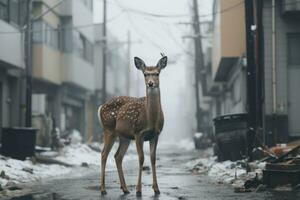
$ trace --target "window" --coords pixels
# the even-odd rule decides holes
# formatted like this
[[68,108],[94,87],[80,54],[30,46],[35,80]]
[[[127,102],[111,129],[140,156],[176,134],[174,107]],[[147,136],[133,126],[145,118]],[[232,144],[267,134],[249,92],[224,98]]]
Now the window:
[[9,0],[9,16],[10,22],[12,22],[16,24],[19,24],[19,4],[17,0]]
[[36,21],[34,22],[32,27],[33,31],[33,41],[36,42],[43,42],[43,30],[42,32],[43,26],[42,21],[38,20],[40,21]]
[[73,47],[72,34],[73,30],[71,28],[72,25],[72,21],[70,17],[62,17],[61,20],[62,25],[61,34],[61,46],[63,51],[66,52],[72,52]]
[[8,4],[7,0],[0,0],[0,19],[7,21],[8,19]]
[[58,30],[53,28],[53,27],[48,24],[49,23],[44,22],[45,26],[45,31],[44,29],[45,35],[45,40],[46,44],[47,44],[52,47],[57,48],[59,47],[58,42]]
[[289,34],[288,37],[288,64],[291,65],[300,65],[300,54],[299,56],[300,48],[300,34]]
[[10,23],[11,23],[21,26],[25,25],[27,13],[26,6],[26,1],[24,0],[0,0],[0,19],[4,20]]
[[74,40],[76,52],[80,55],[80,57],[92,64],[93,64],[93,47],[92,43],[87,40],[85,36],[76,31],[74,31]]
[[59,43],[58,34],[59,34],[57,29],[55,29],[47,23],[41,20],[37,21],[36,20],[33,24],[33,41],[37,43],[44,43],[54,48],[59,48]]

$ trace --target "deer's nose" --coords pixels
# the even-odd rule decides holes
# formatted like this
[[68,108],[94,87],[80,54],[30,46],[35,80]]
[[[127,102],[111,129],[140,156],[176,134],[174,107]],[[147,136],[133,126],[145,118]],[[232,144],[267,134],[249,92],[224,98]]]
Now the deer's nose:
[[148,84],[149,87],[153,87],[153,82],[151,81],[149,81]]

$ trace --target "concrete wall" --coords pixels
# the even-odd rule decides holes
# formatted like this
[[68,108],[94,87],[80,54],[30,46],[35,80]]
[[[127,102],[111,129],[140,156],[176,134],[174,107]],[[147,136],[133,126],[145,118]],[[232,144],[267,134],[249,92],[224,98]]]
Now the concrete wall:
[[72,14],[72,4],[73,0],[64,0],[60,6],[58,7],[58,11],[60,15],[65,16],[71,16]]
[[[288,110],[288,102],[287,65],[287,33],[300,33],[300,26],[299,19],[291,17],[290,18],[282,17],[280,14],[279,5],[276,8],[276,50],[275,61],[277,70],[276,74],[277,84],[276,92],[277,102],[277,114],[287,114]],[[264,33],[264,54],[265,76],[265,114],[269,115],[273,113],[272,108],[273,103],[272,94],[272,9],[264,9],[263,15]],[[271,0],[266,0],[264,4],[265,7],[271,7]]]
[[73,54],[63,53],[62,56],[62,68],[61,66],[63,80],[72,84],[74,84],[78,85],[78,86],[91,91],[95,90],[95,83],[94,81],[95,71],[94,67],[82,59],[78,56]]
[[102,54],[102,50],[101,43],[96,43],[94,47],[94,58],[95,76],[95,89],[97,90],[101,90],[102,88],[102,76],[103,68],[102,61],[103,63]]
[[1,32],[17,32],[15,33],[5,34],[1,34],[0,41],[1,46],[0,51],[0,61],[3,61],[12,65],[19,68],[24,68],[24,61],[22,35],[21,33],[18,33],[18,29],[16,28],[12,25],[0,19],[0,28]]
[[73,0],[72,3],[72,10],[73,22],[73,26],[79,26],[86,25],[90,24],[91,26],[89,27],[82,28],[78,28],[77,30],[86,37],[89,41],[93,43],[94,41],[94,26],[91,25],[93,24],[93,12],[83,4],[83,2],[79,0]]

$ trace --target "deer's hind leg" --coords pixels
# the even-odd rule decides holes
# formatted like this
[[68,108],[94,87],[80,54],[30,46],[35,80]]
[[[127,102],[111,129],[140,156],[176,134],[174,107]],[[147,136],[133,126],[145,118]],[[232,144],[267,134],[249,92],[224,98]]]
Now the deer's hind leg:
[[105,185],[105,170],[107,158],[110,151],[115,141],[116,137],[115,133],[112,131],[108,130],[104,130],[104,147],[101,153],[101,171],[100,184],[100,188],[101,194],[106,194]]
[[130,143],[130,139],[125,139],[127,138],[120,137],[119,146],[117,151],[114,157],[115,157],[116,164],[120,181],[121,189],[123,190],[124,194],[128,194],[129,192],[127,188],[126,183],[124,177],[122,166],[122,162],[125,154],[128,148]]

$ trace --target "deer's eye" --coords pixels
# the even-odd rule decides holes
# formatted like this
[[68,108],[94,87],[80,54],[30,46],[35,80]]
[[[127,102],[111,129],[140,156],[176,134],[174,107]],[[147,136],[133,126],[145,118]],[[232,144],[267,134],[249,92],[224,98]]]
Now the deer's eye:
[[159,76],[159,73],[156,73],[153,75],[158,76]]
[[145,73],[144,74],[145,77],[149,75]]

